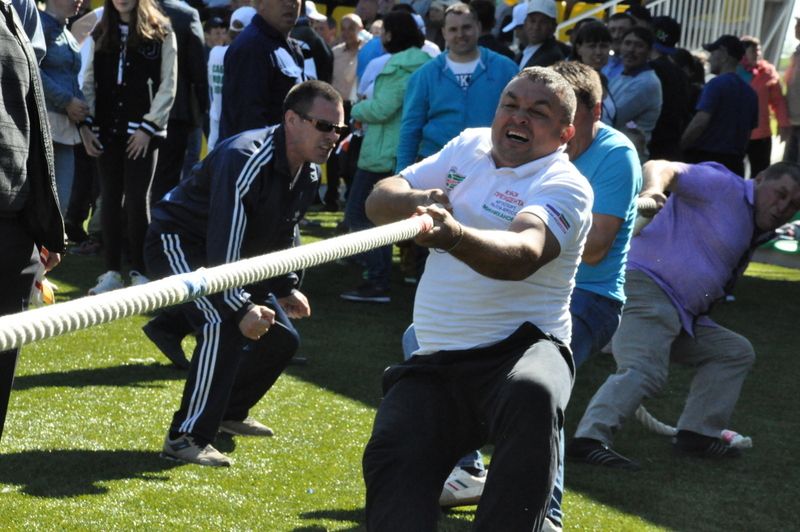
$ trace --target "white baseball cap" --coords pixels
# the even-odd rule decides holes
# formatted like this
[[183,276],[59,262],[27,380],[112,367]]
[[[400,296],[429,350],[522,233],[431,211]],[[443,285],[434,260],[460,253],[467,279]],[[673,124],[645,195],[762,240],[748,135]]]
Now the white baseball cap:
[[312,0],[305,0],[305,16],[311,20],[320,21],[326,21],[327,17],[317,11],[315,4]]
[[250,6],[243,6],[236,9],[231,15],[229,26],[229,30],[234,31],[241,31],[250,24],[253,18],[257,13],[256,9]]
[[522,1],[515,6],[512,11],[512,21],[504,27],[502,29],[503,32],[506,33],[511,31],[517,27],[523,25],[527,14],[528,5],[526,1]]
[[534,13],[541,13],[555,20],[557,17],[555,1],[553,0],[528,0],[528,6],[526,15]]

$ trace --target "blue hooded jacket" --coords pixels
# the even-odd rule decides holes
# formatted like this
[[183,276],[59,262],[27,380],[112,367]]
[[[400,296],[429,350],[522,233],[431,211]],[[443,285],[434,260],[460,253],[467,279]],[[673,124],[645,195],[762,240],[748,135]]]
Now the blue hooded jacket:
[[437,152],[448,142],[467,128],[486,127],[491,125],[501,93],[507,84],[518,72],[518,66],[508,58],[480,46],[480,58],[467,89],[462,89],[453,73],[447,66],[447,53],[442,54],[422,67],[411,76],[405,95],[399,145],[397,149],[397,162],[395,170],[399,172],[421,157],[425,157]]

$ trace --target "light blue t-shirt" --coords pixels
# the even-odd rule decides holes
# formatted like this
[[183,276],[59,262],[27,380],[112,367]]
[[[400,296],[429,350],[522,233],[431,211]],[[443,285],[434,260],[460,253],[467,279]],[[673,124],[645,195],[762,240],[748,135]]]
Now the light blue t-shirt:
[[591,184],[595,197],[592,212],[617,217],[624,221],[606,257],[595,266],[581,262],[576,275],[576,287],[625,303],[624,286],[626,260],[636,214],[635,199],[642,187],[641,167],[636,150],[628,138],[623,134],[599,122],[599,128],[593,143],[573,163]]

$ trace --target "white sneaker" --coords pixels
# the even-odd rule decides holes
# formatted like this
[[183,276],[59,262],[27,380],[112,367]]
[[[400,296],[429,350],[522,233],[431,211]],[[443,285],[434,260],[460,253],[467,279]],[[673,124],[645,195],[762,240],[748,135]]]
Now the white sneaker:
[[118,289],[123,288],[123,282],[120,273],[116,271],[108,271],[97,278],[97,285],[88,290],[88,295],[95,295]]
[[175,440],[171,440],[168,434],[165,440],[161,455],[164,458],[184,462],[215,467],[228,467],[232,465],[232,460],[217,450],[210,444],[201,446],[196,442],[194,438],[187,434],[183,434]]
[[150,282],[150,279],[146,277],[146,276],[135,270],[130,270],[129,274],[130,282],[130,286],[138,286]]
[[486,480],[486,476],[480,477],[474,476],[463,469],[457,466],[451,473],[444,485],[439,501],[440,506],[445,507],[453,507],[474,505],[479,502]]

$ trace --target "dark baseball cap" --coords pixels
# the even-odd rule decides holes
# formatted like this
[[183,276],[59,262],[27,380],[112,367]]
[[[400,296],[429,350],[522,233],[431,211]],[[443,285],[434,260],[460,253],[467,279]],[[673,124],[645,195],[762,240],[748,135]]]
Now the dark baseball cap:
[[745,53],[745,48],[739,38],[733,35],[726,34],[721,36],[715,41],[711,43],[702,45],[704,49],[711,52],[721,47],[724,47],[729,55],[738,61],[741,60]]
[[681,36],[681,25],[674,18],[667,16],[657,16],[652,21],[653,32],[655,37],[655,48],[662,53],[667,54],[672,54],[676,51],[675,47]]
[[652,21],[652,14],[648,8],[640,5],[634,4],[629,7],[626,12],[635,18],[641,20],[651,23]]

